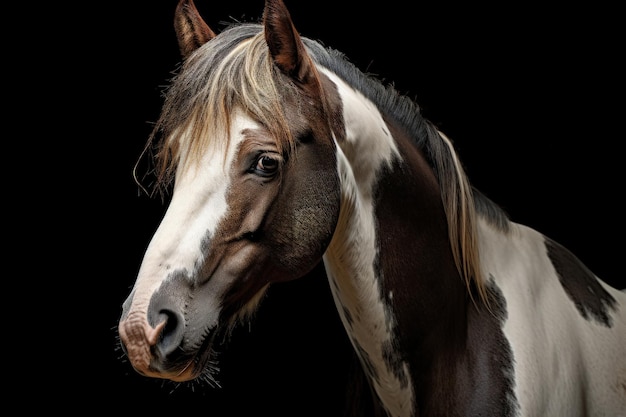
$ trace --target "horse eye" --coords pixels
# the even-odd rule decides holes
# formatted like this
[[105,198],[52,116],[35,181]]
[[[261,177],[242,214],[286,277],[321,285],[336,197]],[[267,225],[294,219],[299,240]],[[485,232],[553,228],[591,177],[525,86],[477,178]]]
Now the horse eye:
[[256,172],[262,175],[272,175],[277,171],[278,167],[278,160],[266,155],[264,155],[257,159],[254,169]]

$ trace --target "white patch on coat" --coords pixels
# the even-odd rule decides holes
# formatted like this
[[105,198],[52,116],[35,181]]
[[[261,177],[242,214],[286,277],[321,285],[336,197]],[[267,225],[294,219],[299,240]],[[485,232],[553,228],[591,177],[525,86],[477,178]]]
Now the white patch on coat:
[[[413,388],[408,377],[408,367],[406,363],[401,364],[409,382],[404,385],[385,360],[383,346],[392,346],[392,331],[395,321],[384,295],[380,293],[374,265],[377,254],[373,195],[374,185],[380,170],[385,164],[390,164],[394,158],[400,158],[396,145],[378,110],[373,103],[347,85],[332,73],[322,70],[336,85],[342,100],[347,139],[338,144],[337,160],[342,190],[342,198],[340,216],[334,236],[324,257],[326,268],[340,316],[357,352],[365,351],[370,364],[375,368],[377,379],[372,380],[373,386],[390,417],[405,417],[412,416]],[[344,308],[349,312],[350,320],[345,316]]]
[[[225,158],[223,152],[206,152],[197,162],[185,161],[185,154],[177,172],[172,199],[166,212],[145,253],[133,291],[135,292],[130,310],[147,312],[147,307],[152,295],[173,271],[187,271],[189,279],[194,279],[193,273],[206,255],[202,250],[203,239],[213,235],[220,221],[227,212],[226,194],[230,184],[230,167],[235,157],[237,148],[244,137],[241,132],[247,128],[258,128],[259,124],[237,111],[232,118],[229,147]],[[227,283],[211,283],[214,287],[215,301],[215,320],[219,312],[220,296],[226,289]],[[214,139],[226,143],[225,137]]]
[[[564,290],[547,254],[542,235],[529,227],[513,223],[509,234],[503,234],[481,220],[478,225],[480,233],[481,263],[486,277],[492,276],[506,299],[508,318],[502,329],[511,346],[514,360],[515,394],[520,406],[520,416],[536,416],[543,415],[569,417],[586,416],[586,406],[591,410],[607,410],[606,416],[617,416],[626,409],[626,294],[609,287],[602,285],[619,303],[619,310],[615,315],[612,329],[593,321],[584,319]],[[620,403],[619,410],[610,407]],[[615,367],[621,368],[616,374]],[[581,393],[587,393],[584,399]]]

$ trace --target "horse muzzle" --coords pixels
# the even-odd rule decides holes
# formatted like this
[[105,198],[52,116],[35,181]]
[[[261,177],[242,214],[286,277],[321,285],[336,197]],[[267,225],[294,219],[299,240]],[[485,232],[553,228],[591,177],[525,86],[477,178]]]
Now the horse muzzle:
[[176,319],[164,315],[163,319],[153,328],[144,317],[138,314],[133,314],[128,316],[119,323],[118,330],[122,348],[134,369],[140,374],[147,377],[166,379],[178,382],[189,381],[199,376],[203,369],[197,365],[196,355],[184,354],[180,348],[183,336],[182,332],[176,324]]

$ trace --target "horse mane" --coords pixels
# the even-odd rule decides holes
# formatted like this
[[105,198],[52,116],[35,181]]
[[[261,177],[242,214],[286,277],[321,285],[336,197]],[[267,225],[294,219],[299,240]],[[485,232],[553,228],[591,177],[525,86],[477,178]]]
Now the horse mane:
[[[228,138],[231,112],[239,108],[249,113],[272,132],[278,143],[293,147],[293,138],[289,137],[275,82],[275,68],[272,64],[264,37],[262,24],[238,23],[231,25],[188,57],[168,88],[160,117],[149,138],[146,149],[152,149],[156,179],[155,189],[163,191],[169,186],[177,169],[184,166],[188,160],[199,157],[206,146],[220,146],[210,140],[214,138]],[[415,101],[399,93],[393,85],[385,85],[379,80],[363,72],[350,62],[344,54],[310,39],[302,38],[316,64],[328,69],[377,105],[380,110],[406,129],[418,148],[422,150],[438,181],[447,218],[451,246],[456,265],[471,294],[473,284],[481,300],[487,302],[486,281],[481,272],[477,232],[477,219],[479,215],[500,230],[508,231],[509,221],[505,212],[471,185],[451,142],[428,120],[422,116],[420,108]]]
[[385,85],[378,79],[361,71],[341,52],[304,37],[304,42],[317,63],[335,74],[356,90],[375,103],[379,110],[405,128],[418,148],[422,150],[438,181],[448,224],[451,247],[457,268],[464,279],[471,295],[472,282],[475,285],[479,298],[488,304],[486,289],[486,281],[481,272],[476,221],[479,215],[495,227],[504,232],[508,231],[510,225],[508,217],[502,209],[472,186],[457,155],[451,140],[444,135],[427,119],[422,116],[420,106],[413,100],[397,91],[393,85]]

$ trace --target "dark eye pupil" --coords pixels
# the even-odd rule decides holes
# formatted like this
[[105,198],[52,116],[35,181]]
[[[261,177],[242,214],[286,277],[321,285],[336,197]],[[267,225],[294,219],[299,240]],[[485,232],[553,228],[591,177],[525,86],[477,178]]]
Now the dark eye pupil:
[[260,167],[265,170],[271,170],[276,168],[277,164],[276,160],[270,157],[266,156],[263,156],[259,162]]

